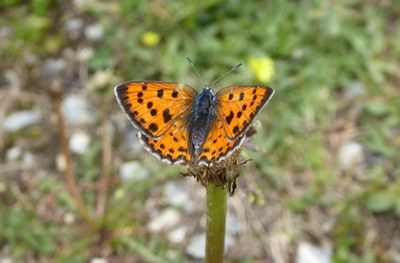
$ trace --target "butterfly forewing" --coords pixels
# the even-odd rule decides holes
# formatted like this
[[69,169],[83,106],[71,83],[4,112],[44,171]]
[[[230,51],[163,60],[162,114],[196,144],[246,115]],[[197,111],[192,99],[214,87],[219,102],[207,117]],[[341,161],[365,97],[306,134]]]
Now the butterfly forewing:
[[273,95],[274,93],[273,89],[265,86],[231,86],[223,89],[216,94],[216,104],[217,118],[222,122],[224,130],[228,139],[233,141],[244,136],[244,134],[250,126],[256,115],[263,107]]
[[192,106],[193,100],[197,93],[194,89],[187,85],[175,82],[138,81],[133,81],[120,84],[115,89],[115,93],[120,105],[133,124],[148,138],[158,138],[167,132],[173,125],[174,121],[187,118]]

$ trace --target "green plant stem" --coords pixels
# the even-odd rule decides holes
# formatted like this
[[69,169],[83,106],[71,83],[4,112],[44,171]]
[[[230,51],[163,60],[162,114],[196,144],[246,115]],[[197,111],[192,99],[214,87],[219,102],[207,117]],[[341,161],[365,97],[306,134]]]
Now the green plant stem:
[[227,200],[227,191],[211,183],[207,187],[207,210],[206,233],[206,263],[222,263],[224,255],[225,227],[226,222]]

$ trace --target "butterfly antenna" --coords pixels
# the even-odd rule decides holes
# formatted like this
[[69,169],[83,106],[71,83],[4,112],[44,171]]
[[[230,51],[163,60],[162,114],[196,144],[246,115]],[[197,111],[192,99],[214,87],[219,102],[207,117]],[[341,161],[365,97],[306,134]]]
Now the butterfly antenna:
[[223,74],[211,83],[209,86],[210,87],[220,80],[228,75],[235,70],[239,68],[242,64],[243,63],[239,63],[239,64],[232,68],[228,71]]
[[186,57],[186,58],[195,72],[198,77],[201,81],[204,87],[206,86],[204,81],[197,69],[192,61],[189,57]]

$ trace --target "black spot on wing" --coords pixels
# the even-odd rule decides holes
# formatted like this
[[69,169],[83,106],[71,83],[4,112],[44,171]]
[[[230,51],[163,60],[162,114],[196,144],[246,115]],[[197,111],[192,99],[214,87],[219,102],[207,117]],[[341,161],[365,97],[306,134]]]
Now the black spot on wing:
[[169,122],[172,118],[172,116],[169,112],[169,109],[165,109],[163,112],[164,123],[165,123]]
[[157,124],[153,123],[152,122],[149,126],[149,130],[155,132],[159,129],[158,128]]
[[179,153],[180,152],[186,152],[187,150],[185,147],[181,146],[178,148]]
[[229,116],[226,117],[226,121],[229,125],[231,123],[234,116],[233,110],[232,112],[231,110]]
[[239,101],[242,101],[244,97],[245,93],[244,95],[244,92],[241,92],[239,96]]

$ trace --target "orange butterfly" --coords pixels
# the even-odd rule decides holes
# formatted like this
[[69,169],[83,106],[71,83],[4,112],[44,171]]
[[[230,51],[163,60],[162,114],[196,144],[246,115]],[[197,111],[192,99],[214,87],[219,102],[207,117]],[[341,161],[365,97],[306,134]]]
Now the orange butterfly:
[[[160,159],[172,164],[192,162],[196,165],[203,165],[210,166],[226,158],[240,146],[257,113],[262,109],[273,95],[275,90],[265,86],[231,86],[223,89],[214,94],[210,86],[241,65],[239,64],[209,85],[206,85],[200,93],[188,85],[176,82],[144,81],[131,81],[120,84],[115,87],[115,95],[121,107],[133,124],[139,129],[138,137],[148,150]],[[188,59],[198,76],[199,74],[192,62]]]

